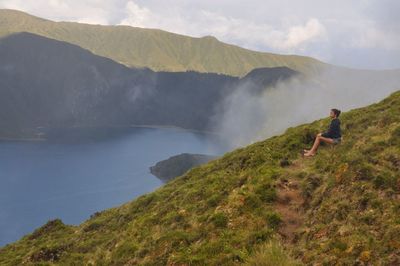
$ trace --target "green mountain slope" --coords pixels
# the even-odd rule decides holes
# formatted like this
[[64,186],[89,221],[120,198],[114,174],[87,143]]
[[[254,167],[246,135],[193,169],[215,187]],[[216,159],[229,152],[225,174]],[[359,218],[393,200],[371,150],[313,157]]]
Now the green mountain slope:
[[52,263],[64,265],[137,265],[231,265],[266,261],[265,265],[296,265],[300,263],[314,265],[318,263],[325,265],[399,265],[400,258],[400,90],[377,104],[343,113],[341,117],[344,139],[342,144],[334,147],[322,146],[314,158],[301,158],[299,151],[311,144],[316,133],[327,126],[330,120],[324,119],[289,129],[283,134],[229,153],[220,158],[200,167],[193,169],[186,174],[173,180],[154,192],[118,207],[95,213],[90,219],[78,226],[65,225],[59,220],[52,221],[16,242],[0,249],[0,265],[46,265]]
[[[0,39],[0,138],[51,138],[51,131],[56,128],[91,127],[107,127],[112,126],[127,127],[134,125],[174,126],[203,131],[212,130],[211,121],[219,122],[215,117],[226,97],[237,91],[245,89],[260,93],[278,82],[298,75],[299,73],[285,67],[256,69],[240,79],[235,77],[212,73],[184,72],[156,72],[146,69],[129,68],[106,58],[95,55],[78,46],[37,35],[25,32],[13,34]],[[241,85],[252,83],[246,87]]]
[[221,73],[236,76],[242,76],[255,68],[285,66],[304,73],[314,72],[325,64],[312,58],[292,55],[281,55],[251,51],[240,47],[223,43],[212,37],[194,38],[155,29],[147,29],[124,26],[104,26],[65,22],[55,22],[35,17],[19,11],[2,9],[0,13],[0,36],[5,36],[12,33],[25,31],[78,45],[98,55],[104,56],[131,67],[148,67],[156,71],[181,71],[192,70],[200,72],[206,72]]

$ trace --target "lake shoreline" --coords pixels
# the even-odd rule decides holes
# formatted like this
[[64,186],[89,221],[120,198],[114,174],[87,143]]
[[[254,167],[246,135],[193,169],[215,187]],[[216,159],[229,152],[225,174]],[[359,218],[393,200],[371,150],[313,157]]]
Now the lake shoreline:
[[0,142],[38,142],[47,141],[47,139],[45,138],[8,138],[0,137]]
[[[183,128],[181,127],[170,125],[128,125],[124,126],[116,125],[109,125],[105,126],[83,126],[61,127],[50,127],[46,129],[70,129],[101,128],[138,128],[161,129],[172,129],[187,132],[194,133],[211,135],[220,136],[220,134],[214,131],[200,130]],[[26,142],[48,141],[48,139],[44,137],[40,138],[28,137],[23,137],[19,138],[17,137],[13,138],[7,137],[1,137],[0,135],[0,142],[19,142],[17,141]],[[44,128],[46,127],[42,127],[40,128]]]

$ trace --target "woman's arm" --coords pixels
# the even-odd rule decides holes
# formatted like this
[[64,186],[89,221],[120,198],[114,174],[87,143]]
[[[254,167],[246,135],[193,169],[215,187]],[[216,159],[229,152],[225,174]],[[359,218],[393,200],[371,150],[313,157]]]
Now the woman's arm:
[[340,129],[340,121],[337,119],[333,119],[330,124],[328,130],[322,134],[323,137],[332,138],[334,138],[334,136],[339,135]]

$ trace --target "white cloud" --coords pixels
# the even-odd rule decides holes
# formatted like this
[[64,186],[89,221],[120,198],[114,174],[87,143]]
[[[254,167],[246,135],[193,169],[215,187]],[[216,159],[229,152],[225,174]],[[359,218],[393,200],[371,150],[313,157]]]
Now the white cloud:
[[325,36],[326,32],[325,28],[319,20],[314,18],[310,18],[303,24],[297,25],[293,25],[287,28],[282,27],[278,28],[268,24],[257,23],[227,16],[206,10],[200,10],[192,16],[192,21],[181,13],[169,14],[165,16],[159,16],[148,9],[140,6],[131,0],[126,5],[127,12],[127,17],[120,22],[120,24],[140,27],[161,28],[175,33],[186,34],[198,37],[209,35],[215,36],[221,40],[227,42],[233,42],[239,45],[252,49],[257,49],[260,45],[272,48],[277,51],[282,52],[294,52],[299,51],[304,48],[307,44],[316,40],[323,40]]
[[281,45],[289,49],[293,49],[298,47],[310,41],[313,41],[314,39],[324,37],[326,33],[326,29],[325,28],[318,19],[313,18],[308,20],[304,26],[294,26],[290,28],[287,34],[286,39]]
[[150,25],[154,24],[158,19],[150,10],[144,7],[141,7],[138,5],[133,1],[128,1],[125,6],[126,10],[126,18],[122,19],[120,23],[118,24],[123,25],[128,25],[138,27],[151,27]]
[[248,21],[241,19],[232,18],[206,11],[202,11],[203,17],[199,20],[204,22],[204,24],[208,25],[207,30],[204,34],[211,34],[217,36],[223,40],[228,42],[232,41],[248,48],[255,49],[262,47],[266,47],[277,52],[289,53],[302,51],[310,43],[317,41],[324,41],[326,38],[326,29],[318,19],[314,18],[308,18],[305,23],[287,26],[277,24],[273,25],[264,23],[256,23],[252,21]]
[[71,21],[95,24],[110,24],[110,21],[114,13],[117,13],[121,6],[113,5],[119,1],[110,1],[90,0],[91,1],[64,0],[0,0],[0,7],[3,8],[15,9],[27,12],[34,15],[57,21]]

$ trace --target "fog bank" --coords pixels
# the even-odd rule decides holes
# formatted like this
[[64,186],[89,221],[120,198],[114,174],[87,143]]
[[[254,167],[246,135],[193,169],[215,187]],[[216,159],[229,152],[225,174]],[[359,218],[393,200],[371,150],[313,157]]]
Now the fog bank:
[[331,108],[337,108],[344,111],[363,106],[379,101],[400,88],[400,70],[384,71],[373,71],[351,70],[331,67],[317,76],[312,77],[298,76],[279,82],[274,86],[257,93],[249,89],[250,84],[243,84],[235,89],[233,93],[227,97],[219,107],[217,114],[212,120],[212,129],[219,133],[231,148],[239,147],[282,133],[289,127],[305,123],[328,116]]

